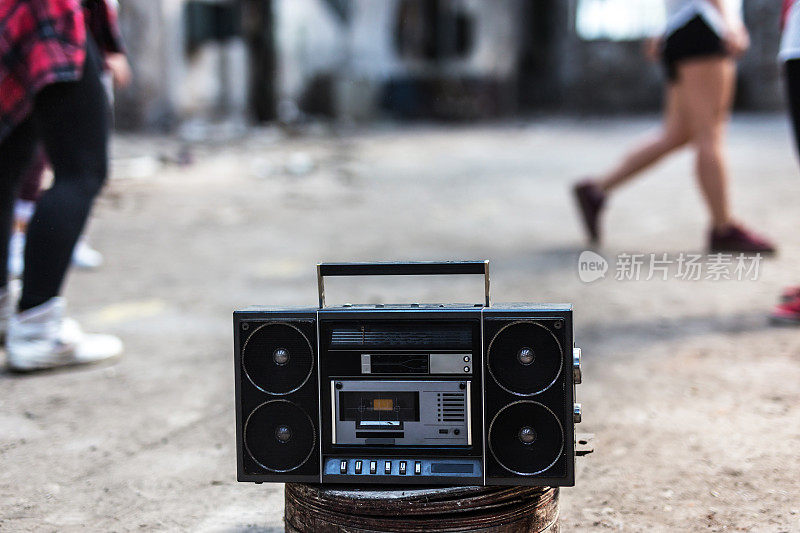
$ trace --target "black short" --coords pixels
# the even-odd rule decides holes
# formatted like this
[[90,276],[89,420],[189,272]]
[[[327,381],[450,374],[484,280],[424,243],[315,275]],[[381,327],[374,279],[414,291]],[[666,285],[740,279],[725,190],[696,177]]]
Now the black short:
[[724,56],[728,55],[722,40],[701,16],[697,15],[684,25],[671,33],[666,39],[662,52],[662,59],[666,69],[669,82],[677,81],[677,63],[692,58],[715,56]]

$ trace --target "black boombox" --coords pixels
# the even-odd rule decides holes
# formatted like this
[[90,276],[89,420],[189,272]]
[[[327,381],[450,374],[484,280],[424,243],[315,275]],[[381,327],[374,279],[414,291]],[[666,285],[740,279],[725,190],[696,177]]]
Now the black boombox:
[[[573,322],[571,305],[530,304],[490,305],[488,262],[318,264],[319,308],[282,310],[256,306],[234,312],[237,465],[239,481],[419,485],[432,484],[574,486],[575,423],[580,421],[580,406],[575,401],[575,384],[580,382],[580,350],[573,347]],[[365,305],[325,306],[323,281],[325,276],[404,275],[434,275],[439,274],[482,274],[485,278],[486,304],[468,305]]]

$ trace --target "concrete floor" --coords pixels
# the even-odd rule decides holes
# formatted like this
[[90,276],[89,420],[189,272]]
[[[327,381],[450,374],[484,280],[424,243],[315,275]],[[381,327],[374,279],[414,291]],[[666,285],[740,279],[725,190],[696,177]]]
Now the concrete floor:
[[[586,248],[568,190],[573,179],[608,166],[637,135],[657,124],[650,119],[563,120],[471,127],[406,126],[335,135],[320,131],[287,138],[265,129],[243,140],[195,146],[193,164],[184,168],[170,162],[179,149],[173,139],[121,135],[115,142],[114,178],[96,208],[90,234],[107,261],[98,272],[73,272],[66,291],[73,315],[89,330],[114,332],[125,340],[127,352],[117,365],[22,377],[0,373],[0,531],[132,530],[282,531],[282,486],[238,484],[235,470],[231,310],[248,304],[315,305],[314,264],[319,260],[491,259],[495,301],[570,301],[576,306],[576,340],[584,352],[584,384],[578,389],[585,416],[579,430],[596,433],[595,453],[580,460],[577,487],[562,490],[562,521],[566,531],[800,531],[800,463],[796,460],[800,429],[800,330],[768,327],[765,316],[782,286],[798,281],[800,177],[783,117],[739,116],[733,124],[730,146],[735,215],[777,240],[781,255],[762,264],[758,281],[616,281],[611,270],[605,279],[586,285],[577,278],[577,256]],[[678,155],[617,194],[608,212],[605,245],[598,251],[611,260],[622,251],[677,254],[704,249],[707,218],[693,181],[690,154]],[[480,298],[481,284],[459,279],[455,283],[330,284],[332,302],[465,301]]]

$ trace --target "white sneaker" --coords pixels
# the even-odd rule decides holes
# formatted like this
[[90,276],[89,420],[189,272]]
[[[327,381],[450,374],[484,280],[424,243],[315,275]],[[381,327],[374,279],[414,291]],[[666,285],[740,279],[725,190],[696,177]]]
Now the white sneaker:
[[65,302],[63,298],[55,297],[38,306],[12,316],[9,321],[8,332],[6,341],[7,363],[11,370],[21,372],[92,363],[109,359],[120,355],[123,347],[119,338],[109,335],[84,334],[74,320],[64,318]]
[[24,267],[24,253],[26,237],[25,233],[20,231],[14,230],[9,241],[8,266],[9,275],[14,278],[18,278],[22,275]]
[[100,267],[103,263],[103,257],[101,253],[90,246],[85,238],[81,237],[77,243],[73,251],[72,259],[72,263],[76,268],[93,269]]

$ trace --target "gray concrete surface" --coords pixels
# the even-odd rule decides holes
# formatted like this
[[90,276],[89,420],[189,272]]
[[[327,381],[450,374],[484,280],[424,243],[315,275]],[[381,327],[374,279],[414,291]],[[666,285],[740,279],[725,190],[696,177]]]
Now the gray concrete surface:
[[[490,258],[495,301],[570,301],[575,304],[577,341],[584,348],[583,430],[597,434],[596,453],[580,460],[577,486],[562,491],[562,520],[566,531],[800,531],[797,448],[800,437],[800,330],[768,327],[765,316],[782,286],[798,281],[800,174],[782,117],[739,116],[732,127],[730,146],[736,214],[781,243],[781,255],[763,264],[758,281],[615,281],[612,276],[588,285],[577,279],[577,256],[585,247],[568,191],[572,179],[608,165],[637,134],[655,125],[648,119],[601,121],[554,120],[469,128],[417,126],[333,135],[320,132],[288,139],[266,129],[240,141],[197,146],[192,167],[157,162],[151,155],[175,156],[179,148],[173,139],[124,136],[115,139],[115,177],[99,202],[91,228],[92,240],[107,258],[98,272],[73,272],[66,292],[73,314],[90,330],[114,332],[126,341],[126,354],[117,365],[22,377],[0,373],[0,531],[282,531],[282,487],[236,483],[235,476],[231,310],[249,304],[314,305],[314,263],[321,260]],[[615,196],[608,214],[606,243],[599,251],[610,258],[622,251],[681,253],[703,249],[707,220],[691,176],[691,156],[683,153]],[[459,279],[453,283],[331,284],[332,301],[446,301],[479,299],[481,287]]]

